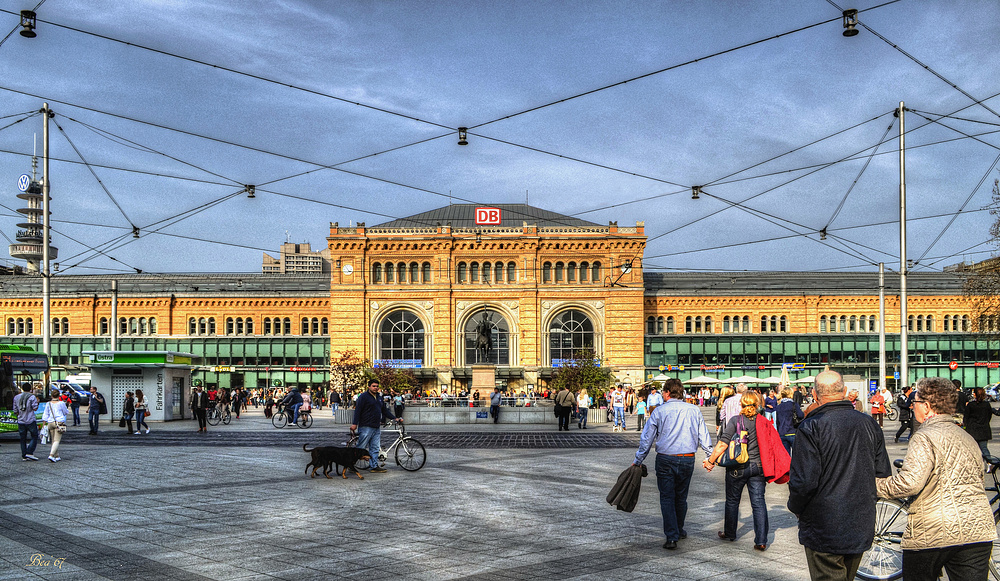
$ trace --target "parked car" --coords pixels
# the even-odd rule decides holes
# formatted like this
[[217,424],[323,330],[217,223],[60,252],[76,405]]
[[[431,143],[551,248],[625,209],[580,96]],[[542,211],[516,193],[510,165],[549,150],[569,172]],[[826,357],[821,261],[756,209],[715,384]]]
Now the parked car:
[[87,406],[88,404],[90,394],[88,390],[81,385],[64,380],[56,380],[51,382],[51,387],[62,391],[66,388],[80,396],[80,406]]
[[994,383],[984,387],[985,389],[987,401],[993,402],[1000,401],[1000,383]]

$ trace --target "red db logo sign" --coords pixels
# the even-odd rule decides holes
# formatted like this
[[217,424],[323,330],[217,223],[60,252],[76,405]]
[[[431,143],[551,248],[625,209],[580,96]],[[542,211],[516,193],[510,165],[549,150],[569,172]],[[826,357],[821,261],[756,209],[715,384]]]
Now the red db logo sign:
[[956,370],[958,366],[958,362],[956,361],[951,361],[949,364],[949,368],[950,370],[954,371]]
[[475,208],[475,225],[501,225],[501,212],[499,208]]

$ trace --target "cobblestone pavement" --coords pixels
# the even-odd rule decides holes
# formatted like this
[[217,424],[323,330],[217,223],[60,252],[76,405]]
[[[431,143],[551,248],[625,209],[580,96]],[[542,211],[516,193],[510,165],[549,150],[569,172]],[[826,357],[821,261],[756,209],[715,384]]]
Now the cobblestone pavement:
[[[560,433],[543,425],[508,431],[414,428],[411,433],[426,444],[429,458],[424,469],[409,474],[390,463],[388,472],[344,479],[310,478],[302,473],[308,458],[300,444],[336,443],[347,433],[343,426],[304,430],[276,430],[250,415],[248,424],[197,434],[188,421],[154,425],[150,435],[126,436],[117,430],[90,438],[83,427],[70,432],[61,449],[62,463],[44,461],[48,446],[39,447],[40,462],[20,462],[17,443],[4,439],[0,452],[4,488],[0,517],[0,579],[293,580],[366,578],[514,580],[545,579],[721,579],[795,581],[809,578],[794,519],[784,508],[788,487],[769,484],[766,495],[772,529],[767,553],[754,552],[749,502],[743,499],[738,541],[721,543],[714,534],[722,525],[724,471],[696,472],[691,487],[686,539],[675,552],[661,549],[663,540],[654,475],[644,480],[638,507],[630,514],[614,510],[603,500],[620,472],[631,462],[639,435],[606,431]],[[890,457],[903,457],[903,444],[894,445],[889,431]]]

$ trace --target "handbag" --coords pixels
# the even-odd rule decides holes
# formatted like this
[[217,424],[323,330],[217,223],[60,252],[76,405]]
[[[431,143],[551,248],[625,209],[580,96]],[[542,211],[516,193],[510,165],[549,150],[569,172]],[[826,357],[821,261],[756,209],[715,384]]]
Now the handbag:
[[122,416],[119,423],[119,427],[123,428],[126,427],[126,418],[123,416]]
[[717,460],[717,465],[727,468],[739,466],[745,464],[749,461],[748,448],[748,433],[744,428],[742,416],[739,421],[739,438],[734,437],[730,440],[728,448]]
[[150,410],[145,410],[144,415],[144,417],[149,417],[151,415],[149,411]]
[[60,433],[64,433],[67,431],[67,427],[65,423],[61,422],[59,422],[58,424],[57,422],[56,430]]

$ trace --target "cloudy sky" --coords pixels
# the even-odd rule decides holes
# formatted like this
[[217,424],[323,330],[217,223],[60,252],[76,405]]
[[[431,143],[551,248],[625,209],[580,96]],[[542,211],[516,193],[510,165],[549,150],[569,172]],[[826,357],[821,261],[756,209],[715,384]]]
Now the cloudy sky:
[[[870,270],[880,261],[898,269],[899,166],[897,106],[905,101],[909,258],[930,269],[989,257],[990,196],[1000,144],[1000,108],[999,3],[986,0],[863,2],[846,6],[822,0],[787,2],[307,1],[45,0],[38,9],[37,38],[10,35],[0,47],[0,231],[11,240],[17,228],[17,177],[31,171],[31,152],[41,148],[41,104],[47,101],[55,113],[51,129],[53,240],[63,272],[255,272],[285,239],[324,247],[330,222],[376,224],[456,202],[530,204],[599,223],[646,224],[646,270]],[[19,29],[19,12],[39,2],[0,0],[0,35]],[[844,38],[841,10],[859,9],[859,35]],[[456,145],[459,126],[470,127],[469,146]],[[245,184],[257,185],[255,199],[239,193]],[[704,195],[693,201],[690,187],[703,185]]]

